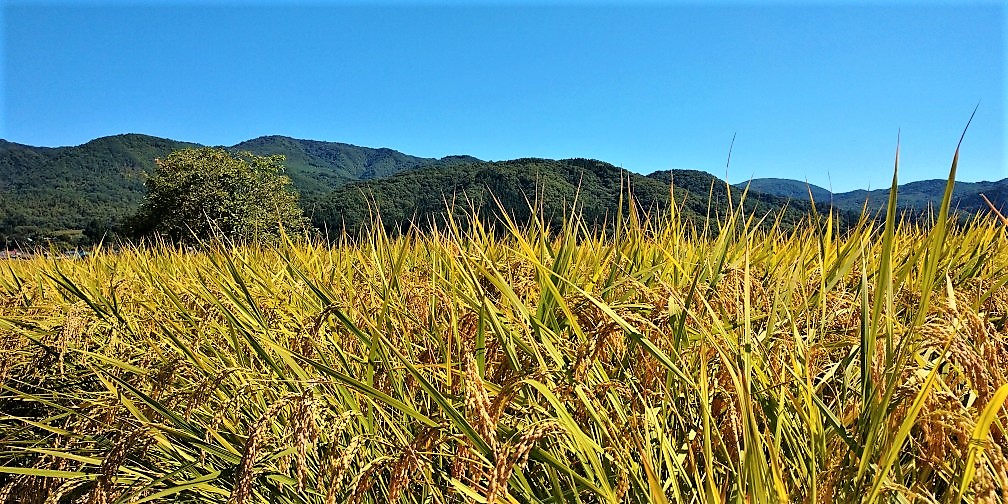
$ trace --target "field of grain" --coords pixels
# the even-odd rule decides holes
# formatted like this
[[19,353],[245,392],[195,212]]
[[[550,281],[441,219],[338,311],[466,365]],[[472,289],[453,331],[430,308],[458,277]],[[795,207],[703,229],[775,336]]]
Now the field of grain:
[[135,502],[321,503],[350,502],[683,502],[1001,502],[1008,487],[1008,331],[1008,233],[992,218],[951,226],[938,208],[932,224],[901,224],[894,216],[840,232],[821,214],[789,233],[738,212],[702,223],[681,222],[675,214],[620,216],[621,225],[606,234],[590,230],[573,218],[564,229],[545,230],[540,223],[502,223],[493,234],[474,219],[464,231],[450,223],[438,231],[390,236],[376,232],[336,246],[295,240],[269,246],[99,250],[84,259],[9,260],[0,264],[0,502]]

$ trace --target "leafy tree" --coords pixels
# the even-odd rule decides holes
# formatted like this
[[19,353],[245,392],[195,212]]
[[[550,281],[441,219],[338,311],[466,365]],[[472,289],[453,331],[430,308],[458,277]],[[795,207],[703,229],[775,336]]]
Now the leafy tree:
[[270,240],[277,237],[281,226],[289,230],[304,228],[306,222],[289,178],[284,175],[284,155],[257,156],[245,151],[234,155],[223,149],[205,147],[184,149],[173,152],[164,159],[157,159],[155,172],[145,183],[149,194],[131,224],[136,235],[159,235],[174,241],[186,241],[218,235],[239,241]]

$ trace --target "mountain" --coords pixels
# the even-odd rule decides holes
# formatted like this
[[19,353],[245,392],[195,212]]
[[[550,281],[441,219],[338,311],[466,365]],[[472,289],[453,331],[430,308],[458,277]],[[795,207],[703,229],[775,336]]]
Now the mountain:
[[[143,180],[155,169],[155,160],[181,148],[194,147],[199,144],[137,134],[125,134],[96,139],[79,146],[54,148],[29,146],[0,140],[0,241],[49,238],[57,238],[68,242],[100,238],[107,230],[116,228],[123,218],[134,213],[146,194]],[[393,150],[361,147],[340,143],[311,141],[268,135],[226,148],[233,151],[249,151],[259,155],[282,154],[287,157],[287,174],[301,195],[301,201],[307,210],[336,188],[352,181],[373,179],[424,166],[448,165],[479,160],[466,156],[452,156],[441,159],[414,157]]]
[[437,166],[462,162],[479,161],[469,156],[451,156],[441,159],[412,156],[387,148],[371,148],[342,143],[295,139],[282,136],[265,136],[243,142],[229,148],[233,151],[248,151],[258,155],[282,154],[286,156],[285,166],[294,186],[299,190],[303,204],[309,206],[334,189],[349,182],[386,177],[401,172],[423,166]]
[[[628,180],[639,210],[668,209],[670,185],[674,181],[675,196],[684,217],[698,224],[706,217],[709,208],[722,214],[727,206],[727,190],[724,182],[705,172],[684,170],[658,172],[643,176],[601,161],[576,158],[560,160],[525,158],[510,161],[461,163],[449,166],[425,167],[400,173],[387,178],[351,183],[337,189],[319,205],[312,219],[317,228],[333,233],[344,231],[355,234],[371,222],[371,212],[376,205],[387,230],[405,229],[412,221],[426,227],[433,221],[443,224],[447,206],[451,206],[456,217],[462,218],[471,205],[486,221],[495,222],[500,212],[494,197],[514,217],[522,222],[529,217],[529,201],[539,200],[545,220],[555,228],[561,225],[568,207],[576,200],[579,211],[589,225],[608,225],[616,212]],[[777,213],[788,203],[787,198],[752,192],[745,202],[747,210],[760,214]],[[785,208],[782,220],[786,226],[796,222],[808,212],[808,205],[792,203]],[[738,201],[743,191],[732,189],[732,201]]]
[[[954,187],[951,208],[965,215],[989,212],[989,207],[980,194],[986,196],[1002,214],[1008,211],[1008,178],[999,181],[963,182],[956,182]],[[918,215],[926,213],[929,208],[937,209],[941,204],[947,181],[943,179],[934,179],[903,184],[897,187],[897,200],[899,208]],[[816,203],[832,204],[834,208],[859,214],[866,203],[871,213],[882,211],[888,202],[889,188],[869,191],[861,190],[832,194],[827,190],[813,185],[811,186]],[[808,201],[808,191],[804,182],[785,179],[755,179],[749,182],[750,189],[800,201]],[[747,183],[739,183],[735,187],[744,187]]]
[[748,185],[750,191],[755,192],[759,192],[794,199],[808,200],[810,190],[815,201],[820,202],[828,201],[832,192],[816,185],[789,179],[773,178],[761,178],[733,185],[742,189]]
[[[534,200],[537,187],[545,216],[555,225],[562,221],[566,206],[575,201],[588,223],[610,223],[620,201],[621,181],[629,181],[640,209],[668,208],[670,183],[674,182],[676,201],[682,205],[684,217],[700,222],[709,210],[724,212],[728,195],[724,182],[705,172],[678,170],[639,175],[600,161],[575,158],[562,160],[528,158],[489,163],[470,156],[449,156],[439,159],[413,156],[385,148],[375,148],[278,136],[264,136],[225,148],[234,151],[248,151],[260,155],[283,154],[288,174],[301,196],[301,205],[318,228],[360,230],[369,220],[369,203],[378,203],[386,225],[395,228],[411,221],[426,222],[445,216],[445,198],[455,202],[457,214],[471,202],[488,220],[498,212],[491,193],[516,217],[528,217],[526,197]],[[70,244],[97,240],[135,212],[145,196],[144,180],[154,170],[155,160],[173,151],[199,144],[137,134],[102,137],[75,147],[34,147],[0,140],[0,242],[51,239]],[[758,214],[770,214],[784,207],[783,224],[796,222],[808,210],[806,183],[782,179],[753,179],[745,206]],[[957,183],[955,203],[961,211],[970,213],[986,211],[981,192],[1001,207],[1008,207],[1008,179],[996,182]],[[921,209],[940,200],[945,181],[924,181],[900,186],[900,201],[906,208]],[[885,204],[886,190],[832,194],[832,201],[847,220],[867,200],[873,210]],[[829,191],[811,185],[816,202],[830,201]],[[742,189],[732,188],[732,201],[738,201]]]
[[145,195],[143,180],[154,168],[154,158],[165,156],[174,150],[195,145],[190,143],[136,134],[130,134],[96,139],[80,146],[55,148],[35,147],[0,140],[0,239],[55,237],[72,241],[79,238],[82,232],[97,236],[114,223],[131,214]]

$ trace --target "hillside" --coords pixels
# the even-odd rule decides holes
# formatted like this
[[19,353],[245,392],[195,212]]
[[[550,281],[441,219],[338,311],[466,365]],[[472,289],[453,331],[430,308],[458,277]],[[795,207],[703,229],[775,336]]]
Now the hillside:
[[[989,212],[989,208],[980,195],[985,195],[1003,214],[1008,208],[1008,178],[993,182],[956,182],[953,192],[952,208],[966,215]],[[847,211],[860,213],[866,202],[871,212],[878,212],[885,206],[888,199],[889,189],[859,190],[841,193],[831,193],[827,190],[813,185],[812,190],[816,203],[831,203],[836,208]],[[899,207],[920,214],[939,206],[943,197],[946,183],[945,179],[934,179],[907,183],[899,185],[897,193]],[[750,184],[750,189],[796,200],[808,201],[808,190],[804,182],[785,179],[753,179]],[[747,183],[739,183],[736,187],[743,187]]]
[[[412,221],[429,222],[434,215],[444,216],[446,198],[455,201],[457,214],[468,207],[467,199],[489,219],[497,212],[491,191],[513,215],[523,218],[538,186],[545,209],[554,223],[561,222],[564,210],[577,196],[578,208],[589,222],[600,223],[615,214],[619,200],[621,176],[628,179],[640,208],[668,208],[670,180],[675,178],[676,196],[688,218],[706,217],[708,207],[720,212],[726,207],[724,182],[706,173],[686,170],[639,175],[600,161],[581,159],[554,160],[529,158],[489,163],[470,156],[450,156],[438,159],[413,156],[390,149],[362,147],[343,143],[302,140],[281,136],[263,136],[225,148],[235,151],[247,150],[260,155],[283,154],[287,171],[300,195],[302,207],[318,228],[358,230],[370,219],[368,203],[377,203],[389,228]],[[154,168],[156,159],[178,149],[199,145],[136,133],[99,138],[75,147],[34,147],[0,140],[0,242],[37,242],[52,239],[66,243],[88,243],[116,230],[124,218],[133,214],[145,196],[144,179]],[[747,208],[763,215],[787,207],[783,222],[794,222],[806,211],[809,187],[803,182],[783,179],[756,179],[751,182]],[[957,183],[954,204],[966,214],[988,211],[978,193],[983,193],[1002,208],[1008,208],[1008,179],[996,182]],[[832,201],[847,220],[868,201],[872,210],[881,208],[887,196],[887,190],[859,191],[830,195],[826,189],[810,186],[817,202]],[[923,181],[900,186],[900,206],[918,210],[940,201],[945,181]],[[736,202],[744,183],[732,190]]]
[[194,144],[138,134],[129,134],[96,139],[80,146],[55,148],[33,147],[0,140],[0,240],[11,238],[30,238],[79,236],[81,231],[92,236],[100,236],[104,230],[133,212],[145,194],[144,177],[153,170],[155,158]]
[[367,148],[344,143],[296,139],[276,135],[261,137],[243,142],[229,148],[233,151],[248,151],[258,155],[282,154],[286,156],[285,165],[294,185],[300,192],[303,204],[308,207],[333,190],[349,182],[386,177],[404,171],[423,166],[433,166],[479,160],[468,156],[452,156],[441,159],[412,156],[387,148]]
[[[53,238],[69,242],[100,238],[108,230],[114,230],[123,219],[134,212],[145,196],[144,178],[156,167],[154,160],[180,148],[191,147],[197,144],[138,134],[124,134],[96,139],[79,146],[51,148],[29,146],[0,140],[0,241]],[[340,143],[300,140],[278,136],[268,136],[247,141],[227,148],[234,151],[247,150],[260,155],[282,154],[287,157],[287,172],[301,196],[302,205],[309,211],[321,198],[347,182],[381,177],[422,166],[477,161],[472,157],[456,156],[437,159],[411,156],[389,149],[374,149]]]
[[[723,212],[726,207],[726,190],[724,182],[704,172],[687,170],[657,172],[647,176],[636,174],[601,161],[582,159],[557,160],[526,158],[508,161],[466,163],[452,166],[430,167],[402,173],[388,178],[350,184],[337,189],[319,207],[312,218],[315,226],[333,233],[344,229],[352,234],[357,233],[371,221],[370,209],[378,206],[384,226],[391,230],[407,226],[413,221],[424,227],[434,220],[442,223],[447,201],[454,201],[454,213],[459,217],[472,205],[488,221],[495,221],[500,210],[493,197],[516,218],[523,221],[529,217],[528,201],[536,199],[536,187],[546,221],[557,228],[562,224],[565,211],[576,198],[579,210],[589,224],[607,224],[618,208],[622,181],[628,179],[639,209],[668,209],[670,181],[674,178],[677,202],[681,204],[684,217],[700,223],[708,212],[708,197],[713,189],[713,199],[710,206],[715,212]],[[770,195],[751,193],[746,202],[748,210],[762,214],[775,213],[788,203],[787,199]],[[806,213],[807,205],[792,204],[785,210],[784,223],[792,223]],[[742,190],[734,189],[733,200],[738,201]]]
[[734,184],[737,187],[742,188],[748,186],[750,191],[759,192],[794,199],[808,200],[810,191],[815,201],[820,202],[829,201],[831,193],[829,190],[816,185],[800,181],[790,179],[772,178],[760,178],[745,182]]

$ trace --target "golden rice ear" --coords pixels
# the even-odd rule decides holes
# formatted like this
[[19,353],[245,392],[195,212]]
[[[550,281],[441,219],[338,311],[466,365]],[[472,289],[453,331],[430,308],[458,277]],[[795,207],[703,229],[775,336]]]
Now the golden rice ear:
[[555,421],[549,421],[530,427],[523,431],[521,436],[517,443],[506,443],[496,455],[497,460],[488,485],[486,500],[487,504],[492,504],[507,494],[507,483],[516,466],[523,466],[527,463],[530,452],[540,440],[547,436],[566,432],[560,423]]
[[287,405],[289,399],[285,398],[274,403],[262,414],[249,435],[244,446],[241,460],[238,466],[235,478],[235,485],[228,499],[228,504],[244,504],[252,495],[253,490],[252,483],[255,476],[255,464],[261,453],[270,424],[283,407]]
[[140,426],[127,433],[122,433],[120,438],[112,449],[102,462],[100,467],[101,473],[97,480],[95,485],[89,493],[87,503],[92,504],[105,504],[113,501],[119,496],[119,492],[115,487],[114,482],[124,461],[139,440],[149,432],[148,427]]
[[491,404],[482,379],[479,375],[478,366],[475,358],[471,353],[467,358],[465,366],[465,375],[466,413],[472,418],[469,418],[478,434],[483,437],[489,446],[496,452],[498,445],[496,434],[496,424],[491,414]]

